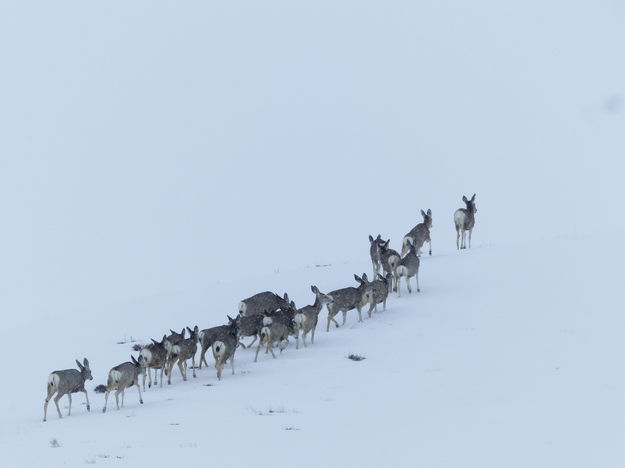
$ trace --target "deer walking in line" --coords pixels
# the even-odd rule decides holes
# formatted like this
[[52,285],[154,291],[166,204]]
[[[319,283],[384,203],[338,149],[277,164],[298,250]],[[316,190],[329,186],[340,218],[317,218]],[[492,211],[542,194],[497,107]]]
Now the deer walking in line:
[[306,347],[306,337],[309,332],[312,332],[311,337],[311,344],[314,344],[314,338],[319,314],[324,305],[330,304],[334,300],[332,296],[321,293],[317,287],[313,285],[311,289],[315,296],[315,301],[313,305],[308,305],[300,309],[298,309],[294,317],[294,321],[296,338],[296,349],[299,349],[300,331],[301,333],[304,346]]
[[217,373],[218,380],[221,380],[222,371],[227,361],[230,360],[233,375],[235,374],[234,357],[239,339],[239,326],[241,318],[240,316],[234,319],[228,316],[229,324],[225,330],[217,336],[212,344],[212,350],[215,361],[215,365]]
[[363,322],[361,310],[363,296],[365,292],[367,277],[364,273],[362,279],[356,275],[353,277],[361,284],[357,287],[349,287],[329,292],[328,295],[332,297],[333,301],[327,305],[328,313],[327,327],[325,331],[329,332],[331,321],[338,327],[340,326],[334,317],[341,311],[343,315],[343,320],[342,325],[345,325],[346,321],[347,312],[355,308],[357,309],[359,317],[359,322]]
[[294,327],[293,320],[288,320],[287,316],[282,314],[277,317],[267,311],[264,313],[263,326],[260,333],[260,340],[256,350],[254,362],[257,362],[259,352],[263,345],[267,345],[267,351],[270,351],[273,358],[276,358],[273,348],[275,343],[279,343],[280,353],[284,350],[288,344],[288,337],[290,334],[294,334]]
[[420,262],[415,245],[409,241],[409,251],[399,262],[395,270],[395,280],[398,296],[401,296],[401,277],[406,279],[407,288],[410,294],[412,292],[409,279],[414,276],[416,278],[417,292],[420,292],[419,281],[418,277]]
[[370,319],[373,311],[377,312],[377,304],[383,303],[383,311],[386,311],[386,303],[391,287],[393,277],[393,273],[388,273],[384,276],[378,274],[378,279],[375,280],[369,283],[369,286],[365,294],[369,295],[368,303],[371,305],[367,313]]
[[476,194],[474,194],[470,200],[463,196],[462,199],[466,206],[466,208],[459,208],[454,214],[454,221],[457,234],[457,249],[466,249],[466,233],[468,230],[469,236],[469,248],[471,248],[471,241],[472,233],[475,223],[475,214],[477,211],[475,200]]
[[287,293],[282,297],[270,291],[264,291],[241,301],[239,305],[239,314],[243,316],[262,315],[265,310],[272,312],[282,307],[286,307],[289,305],[290,301]]
[[43,421],[47,421],[47,409],[49,401],[56,392],[54,402],[60,419],[62,416],[58,402],[62,396],[68,395],[69,405],[68,416],[71,416],[72,393],[82,392],[85,394],[87,411],[90,411],[90,406],[87,391],[84,386],[86,381],[93,379],[88,360],[85,357],[82,364],[77,360],[76,361],[79,370],[73,369],[69,369],[54,371],[48,376],[47,393],[44,404],[44,416]]
[[167,350],[165,346],[166,336],[164,335],[160,343],[153,339],[151,343],[145,346],[141,349],[140,354],[143,358],[144,367],[143,380],[143,389],[145,392],[146,373],[149,380],[148,388],[151,388],[152,384],[152,377],[151,370],[154,369],[154,384],[156,385],[158,375],[158,371],[160,368],[160,385],[162,388],[163,376],[167,360]]
[[371,235],[369,235],[370,247],[370,255],[372,263],[374,279],[381,269],[380,246],[385,243],[382,239],[380,234],[378,234],[377,238],[374,239]]
[[116,408],[120,410],[119,399],[120,392],[122,396],[122,408],[124,404],[124,397],[125,389],[134,386],[138,388],[140,404],[144,404],[138,379],[138,376],[144,372],[143,363],[143,358],[140,354],[138,361],[131,355],[131,362],[126,362],[114,367],[109,371],[106,389],[104,406],[102,412],[105,413],[107,408],[108,397],[111,390],[115,389]]
[[432,249],[430,231],[432,227],[432,214],[431,209],[428,209],[426,213],[421,209],[421,214],[423,217],[423,222],[418,224],[408,233],[403,237],[401,256],[405,255],[409,249],[408,243],[411,242],[415,245],[418,255],[425,242],[429,242],[429,255],[432,255]]

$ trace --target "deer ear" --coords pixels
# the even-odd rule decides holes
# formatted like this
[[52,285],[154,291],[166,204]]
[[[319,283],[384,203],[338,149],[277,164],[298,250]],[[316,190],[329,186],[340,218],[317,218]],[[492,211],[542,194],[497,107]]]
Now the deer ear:
[[378,234],[376,240],[379,240],[377,241],[381,240],[381,234]]
[[134,358],[135,357],[131,355],[131,360],[135,365],[138,364],[137,360]]
[[232,319],[228,314],[227,317],[230,322],[234,321],[233,317]]
[[468,201],[466,197],[466,196],[463,195],[462,200],[462,201],[466,203]]
[[370,235],[369,234],[369,239],[370,243],[373,243],[374,241],[373,237]]
[[363,273],[362,278],[365,282],[368,282],[368,278],[366,273]]
[[84,367],[77,359],[76,362],[76,363],[78,367],[81,371],[85,368]]
[[289,298],[288,293],[285,292],[283,298],[286,302],[289,302]]
[[161,341],[161,344],[164,344],[166,340],[166,334],[164,334]]
[[159,343],[155,340],[151,338],[151,341],[154,343],[152,344],[158,345]]
[[195,328],[193,329],[194,333],[197,333],[195,334],[199,333],[199,329],[197,325],[193,327]]
[[85,368],[89,368],[89,362],[87,358],[84,358],[83,360],[83,364]]
[[173,335],[174,334],[177,332],[174,332],[171,328],[170,331]]
[[475,202],[476,194],[474,193],[471,199],[472,203],[474,200]]
[[294,301],[290,301],[290,305],[292,308],[296,308]]
[[311,291],[316,294],[316,287],[317,286],[311,285]]
[[430,216],[431,216],[432,212],[431,213],[431,209],[428,209],[427,211],[427,215]]
[[361,281],[362,283],[362,280],[358,275],[354,274],[354,277],[356,281],[360,283]]
[[422,216],[425,217],[426,215],[426,213],[421,209],[420,211]]

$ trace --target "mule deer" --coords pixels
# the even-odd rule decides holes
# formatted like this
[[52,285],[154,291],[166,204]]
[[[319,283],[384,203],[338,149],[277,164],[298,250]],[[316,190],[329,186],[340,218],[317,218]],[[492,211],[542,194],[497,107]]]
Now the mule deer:
[[235,374],[234,357],[239,338],[239,327],[240,319],[232,319],[228,316],[229,322],[226,332],[219,335],[212,344],[212,350],[215,361],[215,365],[217,373],[218,380],[221,380],[222,371],[227,361],[230,360],[233,375]]
[[193,330],[188,327],[186,329],[189,333],[189,338],[184,338],[184,334],[182,335],[182,339],[175,344],[168,340],[166,341],[170,343],[168,351],[169,353],[169,358],[167,359],[168,371],[168,384],[171,384],[171,379],[173,366],[176,360],[184,382],[187,381],[187,363],[188,359],[192,359],[192,373],[194,378],[196,378],[195,355],[197,350],[198,336],[199,331],[196,325]]
[[167,350],[165,346],[166,337],[165,334],[160,342],[158,342],[153,339],[151,343],[143,347],[140,352],[140,356],[143,357],[144,366],[143,381],[143,390],[145,390],[146,373],[149,380],[149,389],[152,385],[152,380],[151,369],[154,369],[154,383],[156,386],[158,371],[160,368],[160,385],[162,388],[163,375],[167,359]]
[[378,279],[375,280],[369,283],[369,286],[365,294],[369,294],[371,298],[367,301],[371,305],[367,313],[370,319],[373,311],[377,312],[377,304],[383,303],[383,311],[386,311],[386,303],[392,282],[393,274],[388,272],[385,276],[378,274]]
[[173,347],[179,344],[185,337],[186,330],[183,328],[180,333],[178,333],[170,329],[171,335],[167,336],[165,342],[165,346],[167,353],[165,368],[165,373],[168,377],[168,385],[171,385],[171,372],[170,368],[174,366],[173,365],[177,358],[177,354],[172,353]]
[[[475,214],[477,210],[475,202],[476,193],[472,197],[469,201],[465,196],[461,197],[467,208],[459,208],[454,214],[454,221],[457,234],[457,249],[466,249],[466,233],[468,230],[469,236],[469,248],[471,248],[471,241],[472,233],[475,223]],[[461,242],[460,237],[462,237]]]
[[126,362],[114,367],[109,371],[105,396],[105,403],[102,412],[105,413],[107,408],[108,397],[111,390],[116,389],[115,396],[117,409],[120,410],[119,399],[120,392],[122,396],[122,408],[124,404],[124,397],[125,389],[134,386],[138,388],[140,404],[144,404],[138,379],[139,374],[143,373],[143,358],[140,354],[138,361],[131,355],[131,362]]
[[68,416],[71,416],[72,393],[82,392],[85,394],[87,411],[91,411],[87,392],[84,386],[86,381],[93,379],[89,365],[89,361],[85,357],[82,365],[77,359],[76,361],[79,370],[73,369],[54,371],[48,376],[47,393],[44,404],[44,416],[43,421],[45,422],[47,418],[47,408],[49,401],[56,392],[54,402],[60,419],[62,416],[58,402],[62,396],[68,395],[69,405]]
[[327,295],[320,292],[316,286],[311,286],[311,290],[315,295],[315,301],[313,305],[309,305],[297,310],[297,311],[294,317],[294,323],[296,338],[296,349],[299,349],[300,330],[301,332],[304,346],[306,347],[306,337],[309,332],[312,332],[311,337],[311,343],[314,344],[314,337],[316,328],[318,321],[318,316],[323,306],[332,303],[333,299],[332,295]]
[[381,247],[381,262],[385,276],[389,273],[393,274],[392,285],[392,289],[396,291],[396,284],[394,283],[394,279],[395,269],[399,262],[401,258],[400,254],[396,251],[389,248],[390,240],[389,238]]
[[[327,304],[328,314],[327,326],[326,331],[329,332],[330,324],[333,321],[337,328],[339,325],[334,317],[341,311],[343,315],[343,319],[342,326],[346,323],[347,312],[355,308],[357,309],[359,317],[359,322],[362,322],[361,306],[362,298],[366,287],[367,286],[361,283],[358,287],[349,287],[329,292],[328,295],[332,297],[333,301]],[[366,274],[364,274],[362,279],[355,275],[354,276],[357,281],[367,280]]]
[[427,213],[421,210],[421,214],[423,217],[423,222],[418,224],[408,233],[403,237],[401,256],[405,255],[409,250],[409,245],[407,244],[411,241],[415,246],[418,254],[426,241],[429,243],[429,255],[432,255],[432,248],[431,243],[430,230],[432,227],[432,214],[431,209],[427,209]]
[[[254,315],[250,316],[242,316],[240,320],[239,329],[239,344],[244,348],[251,347],[255,343],[258,338],[259,333],[263,326],[263,315]],[[251,336],[255,337],[250,344],[246,346],[241,340],[246,337],[250,337]]]
[[401,296],[400,288],[402,276],[406,279],[406,282],[409,293],[412,292],[409,279],[414,276],[416,278],[417,292],[420,292],[418,275],[420,262],[415,245],[409,241],[409,251],[399,262],[395,270],[395,281],[397,288],[398,296]]
[[260,340],[256,350],[254,362],[257,362],[258,355],[262,346],[267,345],[267,351],[270,351],[274,360],[276,356],[273,350],[274,343],[279,343],[280,352],[282,352],[286,347],[285,341],[288,345],[288,336],[294,333],[293,321],[287,322],[284,320],[284,316],[274,319],[267,310],[264,314],[263,327],[260,333]]
[[241,317],[240,315],[235,319],[228,316],[229,323],[228,324],[205,329],[199,332],[199,340],[201,348],[201,351],[199,363],[200,370],[202,366],[202,361],[208,368],[208,364],[205,357],[207,350],[212,347],[212,345],[218,337],[228,333],[228,327],[232,325],[233,322],[237,322],[237,327],[239,326]]
[[281,297],[271,291],[266,291],[255,295],[241,301],[239,305],[239,314],[243,316],[262,315],[265,310],[267,310],[271,312],[276,310],[281,307],[288,306],[290,301],[287,292]]
[[379,272],[381,267],[380,250],[380,246],[385,243],[382,239],[380,234],[378,234],[377,238],[374,239],[371,235],[369,235],[370,247],[370,255],[372,263],[373,269],[373,276],[374,279]]

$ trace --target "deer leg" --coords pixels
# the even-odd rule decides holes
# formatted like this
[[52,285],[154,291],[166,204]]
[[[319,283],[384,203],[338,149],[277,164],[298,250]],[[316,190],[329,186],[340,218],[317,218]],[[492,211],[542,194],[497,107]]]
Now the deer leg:
[[51,398],[51,396],[56,392],[48,392],[48,394],[44,402],[44,416],[43,420],[44,422],[46,421],[47,409],[49,401]]
[[345,325],[346,321],[347,311],[345,310],[342,311],[343,319],[342,325]]
[[105,394],[105,404],[103,408],[102,412],[105,413],[107,409],[107,404],[110,391],[110,390],[108,387]]
[[271,340],[268,345],[268,347],[271,352],[273,358],[275,359],[277,358],[274,352],[273,347],[273,340]]
[[419,279],[419,274],[418,269],[415,275],[416,282],[417,288],[417,292],[420,292]]
[[56,407],[59,418],[62,418],[62,415],[59,406],[58,402],[61,397],[61,396],[57,391],[57,396],[54,398],[54,402]]
[[69,417],[71,414],[72,398],[71,393],[68,393],[69,404],[68,415]]
[[254,334],[253,341],[247,346],[250,347],[255,343],[258,338],[258,334],[256,334],[255,336]]
[[460,231],[458,227],[456,227],[457,237],[456,241],[457,249],[460,249],[459,238],[460,240]]
[[386,308],[386,302],[387,298],[385,297],[383,301],[383,312],[385,312]]
[[472,232],[472,227],[469,231],[469,248],[471,248],[471,244]]
[[235,375],[234,357],[234,356],[233,354],[230,360],[231,362],[232,371],[232,375]]
[[207,368],[208,366],[208,365],[205,359],[206,349],[202,346],[200,355],[199,366],[200,370],[202,367],[202,362],[204,362]]
[[413,293],[412,292],[411,286],[410,283],[410,276],[406,276],[407,289],[408,289],[409,294]]
[[257,362],[258,355],[263,343],[261,339],[257,347],[257,350],[256,350],[254,362]]
[[[160,369],[161,370],[160,375],[160,387],[162,387],[163,383],[163,377],[165,365],[163,364]],[[155,378],[156,380],[156,376],[155,374]]]
[[139,398],[140,404],[142,404],[144,403],[142,398],[141,389],[137,382],[135,382],[135,384],[138,390],[139,394]]
[[429,254],[431,257],[432,253],[432,242],[430,239],[429,244]]
[[89,412],[90,412],[90,405],[88,396],[88,392],[85,390],[83,390],[84,394],[85,394],[86,402],[86,407]]
[[[115,393],[116,405],[117,410],[121,409],[120,408],[119,403],[119,395],[120,391],[118,388]],[[122,404],[123,406],[123,403]]]
[[359,317],[359,322],[363,322],[361,310],[361,306],[358,306],[357,309]]
[[187,380],[186,375],[185,369],[184,368],[184,364],[182,359],[179,359],[177,363],[182,377],[184,382],[185,381]]
[[394,277],[395,279],[396,293],[397,291],[398,297],[401,297],[401,277],[398,275]]
[[193,377],[196,378],[196,371],[195,358],[195,354],[193,354],[192,359]]

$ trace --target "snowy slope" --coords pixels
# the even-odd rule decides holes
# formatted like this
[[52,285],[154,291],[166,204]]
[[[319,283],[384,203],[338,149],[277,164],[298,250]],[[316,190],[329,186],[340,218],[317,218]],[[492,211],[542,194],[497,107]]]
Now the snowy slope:
[[[620,213],[625,169],[625,10],[619,2],[460,1],[420,2],[184,2],[145,2],[1,2],[0,7],[0,242],[0,338],[7,356],[0,392],[0,449],[7,466],[77,466],[92,462],[144,466],[176,462],[269,465],[284,462],[303,465],[500,466],[623,466],[623,408],[621,284],[625,222]],[[263,290],[288,291],[299,306],[312,302],[311,283],[325,291],[353,284],[352,275],[369,271],[367,235],[381,233],[397,248],[400,237],[419,221],[420,208],[434,211],[433,256],[423,259],[420,296],[391,298],[388,310],[359,325],[351,312],[346,329],[319,331],[316,346],[252,363],[252,351],[239,350],[236,375],[217,383],[213,369],[201,371],[197,380],[147,391],[143,407],[129,390],[124,411],[101,414],[102,396],[91,392],[93,414],[87,414],[77,394],[72,417],[40,422],[47,374],[87,355],[92,364],[95,385],[104,382],[109,368],[129,358],[131,336],[143,342],[185,325],[214,326],[236,311],[238,300]],[[452,216],[463,194],[477,193],[477,224],[472,251],[455,252]],[[344,358],[352,351],[368,358],[357,363]]]

